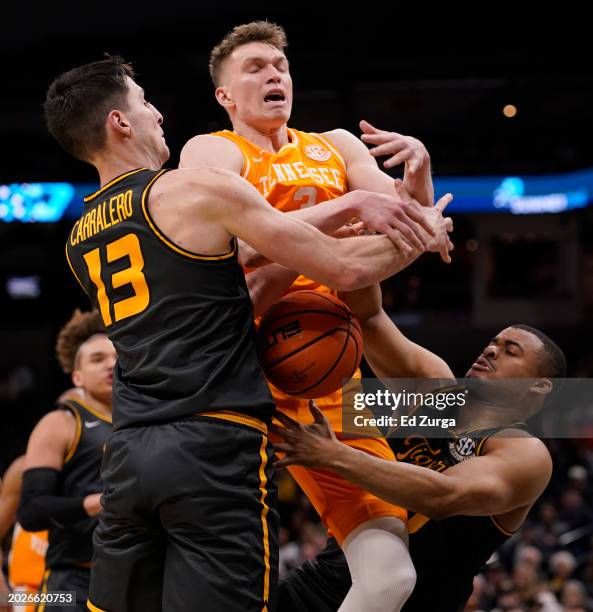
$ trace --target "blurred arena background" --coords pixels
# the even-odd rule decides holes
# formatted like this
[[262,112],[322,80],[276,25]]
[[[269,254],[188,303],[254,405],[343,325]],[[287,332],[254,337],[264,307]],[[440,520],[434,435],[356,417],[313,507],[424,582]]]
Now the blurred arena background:
[[[56,333],[75,307],[89,307],[66,265],[62,247],[72,222],[67,215],[51,222],[25,221],[22,184],[58,182],[95,187],[95,171],[62,152],[44,129],[41,107],[47,85],[60,71],[101,57],[104,51],[117,52],[133,63],[149,100],[165,115],[164,128],[172,154],[169,166],[176,166],[181,147],[191,135],[230,127],[215,101],[207,69],[208,51],[232,26],[258,17],[277,21],[287,29],[295,96],[292,126],[312,132],[343,126],[358,135],[357,122],[364,117],[379,127],[420,138],[431,154],[437,194],[452,190],[463,210],[453,213],[455,224],[453,263],[446,268],[436,256],[424,259],[383,285],[385,307],[410,337],[445,357],[461,374],[487,338],[505,324],[521,322],[540,327],[554,338],[567,354],[570,377],[593,377],[593,147],[593,77],[590,52],[573,15],[568,27],[557,14],[516,22],[510,5],[441,22],[438,16],[407,15],[379,9],[307,6],[281,11],[256,2],[247,11],[241,4],[177,6],[131,3],[84,10],[46,5],[34,12],[23,6],[4,10],[0,49],[3,82],[0,102],[0,398],[2,413],[0,473],[24,448],[31,428],[69,383],[59,370],[53,349]],[[554,478],[523,529],[508,543],[481,578],[467,610],[593,610],[593,439],[550,441],[555,463]],[[281,572],[286,572],[322,549],[326,538],[311,507],[290,479],[280,478],[282,524]],[[501,191],[526,203],[521,212],[499,202]],[[535,604],[536,592],[550,592],[547,604]]]

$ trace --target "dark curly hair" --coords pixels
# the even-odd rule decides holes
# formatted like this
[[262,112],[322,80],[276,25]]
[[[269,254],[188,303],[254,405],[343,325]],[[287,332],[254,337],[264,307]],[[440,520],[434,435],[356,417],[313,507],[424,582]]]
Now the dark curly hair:
[[90,338],[95,335],[106,332],[98,311],[96,310],[85,312],[76,309],[70,319],[59,332],[56,344],[56,352],[59,362],[64,373],[69,374],[76,368],[77,355],[80,347]]

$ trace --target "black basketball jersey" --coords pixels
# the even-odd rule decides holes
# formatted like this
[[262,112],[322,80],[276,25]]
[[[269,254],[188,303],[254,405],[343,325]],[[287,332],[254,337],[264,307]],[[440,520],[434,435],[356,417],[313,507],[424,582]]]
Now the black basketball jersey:
[[100,311],[109,337],[117,348],[118,360],[114,374],[114,428],[174,420],[209,411],[234,411],[265,420],[270,418],[274,405],[256,353],[252,306],[243,272],[238,262],[236,241],[232,239],[228,252],[217,255],[198,255],[176,245],[160,231],[150,216],[147,201],[151,186],[166,170],[156,171],[137,169],[115,179],[87,198],[82,216],[75,224],[67,241],[66,254],[73,272],[92,302]]
[[[112,430],[111,419],[87,406],[79,400],[67,399],[59,406],[68,410],[74,415],[76,422],[76,432],[74,441],[66,457],[60,474],[58,495],[70,498],[83,498],[88,495],[102,492],[103,487],[100,472],[104,446]],[[62,524],[52,521],[48,536],[48,547],[46,555],[46,568],[54,569],[76,565],[85,565],[90,563],[92,556],[92,534],[97,524],[97,518],[88,517],[71,524]]]
[[[403,608],[403,612],[417,612],[434,609],[437,601],[439,612],[462,611],[473,589],[473,578],[483,567],[494,551],[513,534],[500,526],[493,516],[456,516],[440,520],[434,520],[410,511],[408,524],[410,536],[410,554],[417,572],[417,581],[415,589]],[[457,434],[451,431],[452,438],[427,438],[417,435],[404,438],[390,438],[389,442],[398,461],[402,461],[442,472],[461,462],[481,454],[486,440],[502,428],[492,428]],[[524,424],[513,424],[511,428],[524,428]]]

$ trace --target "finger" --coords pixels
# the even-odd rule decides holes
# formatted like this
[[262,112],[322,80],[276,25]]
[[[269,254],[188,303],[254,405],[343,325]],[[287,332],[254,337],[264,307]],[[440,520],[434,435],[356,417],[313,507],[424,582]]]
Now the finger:
[[432,236],[436,236],[436,231],[430,223],[428,219],[422,212],[422,206],[415,206],[410,204],[403,210],[411,220],[417,223],[426,231]]
[[443,246],[440,251],[440,255],[443,262],[448,263],[446,264],[451,263],[451,258],[449,254],[448,250],[446,246]]
[[423,249],[427,246],[424,242],[422,234],[418,232],[418,226],[410,219],[405,218],[402,220],[397,219],[391,222],[391,227],[399,232],[413,247]]
[[384,162],[383,165],[386,168],[391,168],[401,164],[408,161],[415,153],[411,150],[404,150],[399,153],[393,156]]
[[421,157],[418,155],[416,155],[409,159],[407,163],[406,170],[408,174],[416,174],[421,166]]
[[277,443],[278,444],[274,444],[274,450],[278,452],[289,453],[293,451],[293,447],[289,444]]
[[447,193],[437,201],[436,208],[441,212],[445,210],[445,209],[448,205],[453,199],[453,195],[451,193]]
[[326,419],[323,413],[319,408],[316,403],[312,398],[309,402],[309,409],[316,423],[325,423]]
[[448,251],[453,251],[455,247],[454,248],[454,244],[447,236],[446,244],[447,242],[447,247]]
[[362,134],[361,139],[368,144],[375,144],[380,145],[393,143],[394,145],[399,147],[400,149],[405,147],[409,144],[405,137],[392,132],[385,132],[381,131],[379,132]]
[[271,423],[268,427],[269,431],[278,435],[281,437],[286,440],[289,435],[290,437],[290,431],[283,427],[278,426],[273,423]]
[[369,122],[365,120],[361,120],[359,123],[359,128],[360,126],[361,131],[367,134],[377,133],[382,131],[375,127]]
[[372,140],[378,140],[377,146],[369,149],[370,153],[374,156],[378,156],[391,155],[410,150],[403,141],[395,141],[391,140],[382,142],[381,144],[379,136]]
[[414,249],[404,240],[399,232],[391,229],[387,231],[387,235],[392,242],[398,250],[400,252],[405,255],[409,255],[413,253]]
[[288,457],[284,457],[284,458],[276,461],[275,460],[273,464],[276,469],[280,469],[294,464],[296,463],[296,460]]
[[289,429],[299,429],[299,423],[290,417],[279,411],[274,412],[274,417],[276,418]]

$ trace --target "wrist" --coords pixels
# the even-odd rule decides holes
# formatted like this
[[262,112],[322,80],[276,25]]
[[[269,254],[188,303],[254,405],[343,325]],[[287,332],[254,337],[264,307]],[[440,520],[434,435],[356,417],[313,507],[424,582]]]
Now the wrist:
[[364,214],[364,202],[366,201],[365,192],[361,190],[355,190],[349,192],[342,197],[342,213],[347,222],[354,218],[361,218]]
[[327,468],[341,475],[342,474],[348,471],[350,454],[356,451],[345,444],[336,439],[333,444],[331,450],[326,453],[327,463]]

